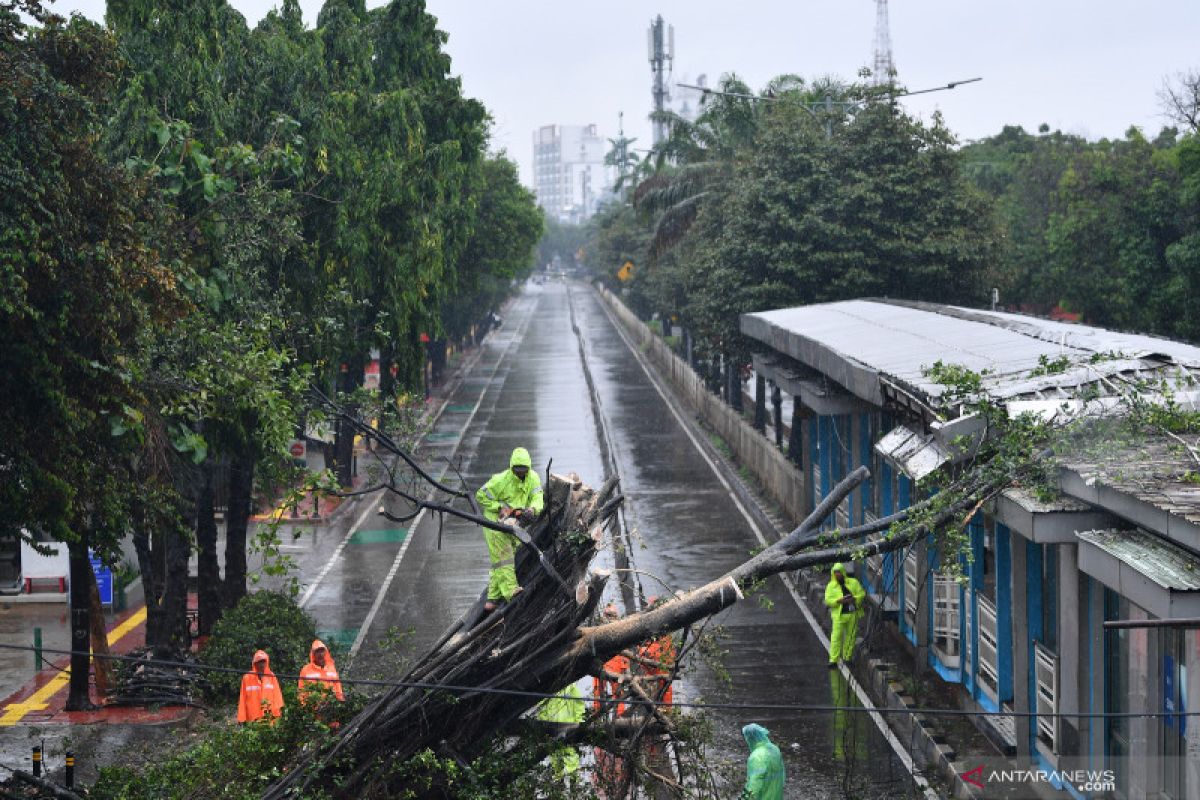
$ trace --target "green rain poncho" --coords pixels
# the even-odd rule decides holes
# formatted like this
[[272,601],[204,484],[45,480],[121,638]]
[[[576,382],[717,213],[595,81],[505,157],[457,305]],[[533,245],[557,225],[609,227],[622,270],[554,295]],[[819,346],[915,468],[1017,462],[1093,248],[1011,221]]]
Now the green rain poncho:
[[[523,481],[518,479],[512,468],[518,466],[531,467],[531,456],[525,448],[517,447],[511,454],[509,468],[492,476],[485,485],[476,492],[476,499],[488,520],[498,520],[501,509],[506,505],[514,509],[532,508],[537,514],[542,512],[544,505],[543,487],[536,472],[530,469]],[[515,553],[519,542],[513,534],[483,528],[484,537],[488,547],[491,566],[487,595],[489,602],[509,601],[518,588],[515,566]]]
[[[538,704],[536,715],[539,720],[563,723],[579,723],[583,721],[586,711],[585,704],[578,686],[571,684],[560,690],[558,697],[545,699]],[[561,778],[568,774],[579,772],[580,758],[578,752],[574,747],[563,745],[556,748],[551,755],[551,760],[556,777]]]
[[747,763],[747,774],[746,783],[741,796],[742,800],[782,800],[785,777],[784,765],[778,747],[769,740],[767,730],[758,724],[750,723],[743,727],[742,732],[750,751]]

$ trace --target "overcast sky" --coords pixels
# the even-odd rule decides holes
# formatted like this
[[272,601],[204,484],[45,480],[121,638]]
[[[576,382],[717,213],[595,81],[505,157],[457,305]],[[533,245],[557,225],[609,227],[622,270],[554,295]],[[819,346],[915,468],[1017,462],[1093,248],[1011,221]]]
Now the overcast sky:
[[[675,28],[674,81],[707,73],[711,85],[724,73],[735,72],[757,89],[779,73],[852,77],[873,61],[875,5],[871,0],[666,0],[653,3],[617,0],[601,3],[564,0],[427,0],[428,8],[449,35],[448,50],[467,93],[483,101],[494,116],[493,145],[519,162],[525,182],[530,182],[531,134],[539,125],[596,123],[604,136],[615,137],[618,112],[625,111],[625,133],[638,139],[636,147],[649,146],[650,74],[646,51],[646,28],[658,12]],[[1006,124],[1019,124],[1032,131],[1041,123],[1092,138],[1120,136],[1132,124],[1153,135],[1164,123],[1157,94],[1165,78],[1200,65],[1200,0],[892,0],[889,6],[892,47],[899,80],[912,90],[980,76],[983,82],[904,101],[909,111],[927,117],[940,108],[950,128],[964,141],[990,135]],[[78,11],[98,20],[103,17],[103,0],[59,0],[51,7],[60,14]],[[253,26],[279,0],[231,0]],[[300,0],[308,25],[313,25],[322,0]]]

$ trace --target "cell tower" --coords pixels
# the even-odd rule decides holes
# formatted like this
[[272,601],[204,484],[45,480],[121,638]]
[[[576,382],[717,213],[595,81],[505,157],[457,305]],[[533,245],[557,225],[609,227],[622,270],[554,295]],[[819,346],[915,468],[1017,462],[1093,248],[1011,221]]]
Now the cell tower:
[[876,0],[876,23],[872,80],[874,86],[888,85],[892,82],[896,73],[892,52],[887,5],[887,0]]
[[648,56],[651,67],[653,79],[652,88],[653,106],[656,116],[653,122],[653,146],[657,147],[667,134],[667,124],[658,118],[664,110],[670,95],[668,85],[674,53],[674,27],[666,25],[660,14],[652,22],[648,32]]

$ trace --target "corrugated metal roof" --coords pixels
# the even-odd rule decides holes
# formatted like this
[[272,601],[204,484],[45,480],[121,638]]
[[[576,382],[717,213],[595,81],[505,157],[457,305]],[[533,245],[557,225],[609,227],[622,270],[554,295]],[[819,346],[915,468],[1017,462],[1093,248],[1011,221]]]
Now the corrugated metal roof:
[[1200,591],[1200,557],[1159,537],[1138,530],[1106,530],[1098,531],[1080,532],[1076,534],[1080,540],[1092,544],[1126,564],[1160,586],[1173,591]]
[[1194,477],[1200,469],[1188,450],[1200,453],[1200,436],[1192,434],[1170,436],[1148,433],[1135,441],[1122,445],[1095,448],[1095,453],[1065,453],[1062,457],[1063,465],[1081,476],[1085,481],[1108,486],[1194,524],[1200,525],[1200,486]]
[[898,426],[880,439],[875,445],[875,450],[891,461],[913,480],[919,480],[931,473],[952,457],[932,435],[922,435],[905,426]]
[[[930,304],[866,299],[820,304],[746,314],[741,317],[741,332],[831,377],[868,402],[883,404],[882,377],[934,402],[945,388],[924,376],[924,370],[936,362],[960,365],[976,372],[986,372],[985,385],[989,394],[997,398],[1029,397],[1051,399],[1070,397],[1080,386],[1148,374],[1162,375],[1164,370],[1174,371],[1180,384],[1200,377],[1200,348],[1164,339],[1012,314]],[[1029,377],[1043,361],[1054,361],[1066,357],[1071,367],[1058,374]]]
[[1090,505],[1067,495],[1063,494],[1051,500],[1042,500],[1026,489],[1018,487],[1011,487],[1004,490],[1002,494],[1026,511],[1040,514],[1060,512],[1082,512],[1092,509]]

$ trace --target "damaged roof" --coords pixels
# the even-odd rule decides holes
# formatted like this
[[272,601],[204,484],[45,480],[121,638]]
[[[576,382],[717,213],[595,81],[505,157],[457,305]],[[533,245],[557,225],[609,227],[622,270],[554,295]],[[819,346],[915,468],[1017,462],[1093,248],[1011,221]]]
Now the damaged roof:
[[1078,539],[1093,545],[1165,589],[1172,591],[1195,592],[1200,591],[1200,559],[1185,549],[1163,539],[1140,530],[1105,530],[1076,533]]
[[1135,441],[1115,446],[1097,447],[1096,452],[1067,454],[1062,457],[1062,466],[1075,474],[1083,485],[1072,490],[1073,494],[1091,494],[1098,487],[1108,487],[1161,511],[1200,526],[1200,434],[1170,435],[1162,433],[1147,433]]
[[1200,386],[1200,348],[1169,340],[1016,314],[895,300],[862,299],[804,306],[741,315],[741,332],[824,374],[866,401],[882,406],[886,395],[907,394],[920,402],[934,404],[945,388],[924,375],[924,370],[939,361],[984,373],[984,388],[992,398],[1056,401],[1078,396],[1082,387],[1099,385],[1101,395],[1118,394],[1116,384],[1142,378],[1165,379],[1175,387]]

